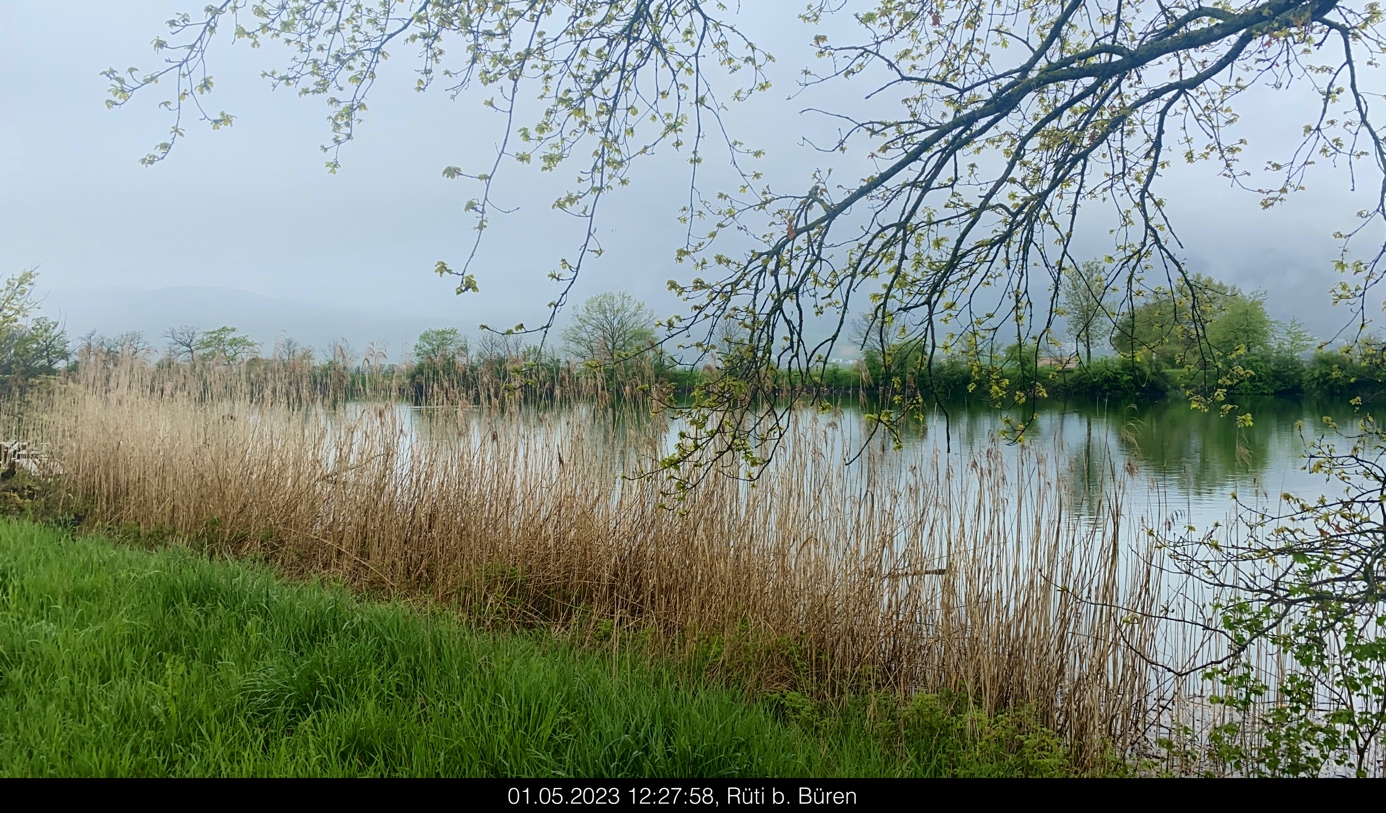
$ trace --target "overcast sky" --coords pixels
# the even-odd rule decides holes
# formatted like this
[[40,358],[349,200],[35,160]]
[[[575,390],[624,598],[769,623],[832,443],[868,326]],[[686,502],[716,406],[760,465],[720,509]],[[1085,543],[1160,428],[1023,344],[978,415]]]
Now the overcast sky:
[[[549,208],[564,179],[507,166],[497,203],[519,210],[494,222],[476,267],[481,295],[454,297],[454,282],[429,273],[439,259],[460,266],[472,239],[462,208],[476,189],[441,177],[445,165],[481,170],[494,152],[501,121],[478,105],[477,94],[453,102],[443,92],[413,93],[413,66],[403,51],[388,63],[370,101],[369,114],[338,175],[328,175],[319,146],[330,137],[322,99],[270,91],[257,72],[283,62],[275,44],[258,51],[224,40],[214,53],[212,108],[236,115],[234,127],[214,133],[193,122],[169,160],[148,169],[137,161],[165,136],[170,121],[156,108],[162,87],[120,110],[106,110],[107,67],[155,66],[150,44],[175,12],[201,6],[184,0],[2,0],[0,15],[0,276],[38,265],[46,310],[91,322],[91,301],[111,289],[157,289],[178,286],[218,287],[309,303],[341,314],[386,313],[427,326],[538,323],[556,289],[545,276],[573,246],[575,222]],[[1329,307],[1335,230],[1351,226],[1364,197],[1348,193],[1345,174],[1328,170],[1309,176],[1310,189],[1270,213],[1204,168],[1172,175],[1166,191],[1195,268],[1249,289],[1265,289],[1273,317],[1297,316],[1321,337],[1333,331],[1346,315]],[[674,220],[686,197],[684,157],[666,150],[638,170],[633,184],[607,200],[600,235],[607,253],[587,270],[576,297],[623,288],[667,314],[678,306],[666,291],[666,280],[683,272],[672,261],[684,231]],[[803,190],[822,158],[800,137],[825,131],[823,119],[798,112],[809,103],[858,102],[860,86],[789,102],[794,76],[811,58],[811,31],[776,3],[745,14],[744,28],[777,57],[777,90],[732,120],[744,141],[767,149],[769,178],[784,190]],[[1289,143],[1308,109],[1293,96],[1264,93],[1249,99],[1243,110],[1243,135],[1274,145]],[[412,337],[388,335],[392,351]],[[92,325],[68,324],[75,336]]]

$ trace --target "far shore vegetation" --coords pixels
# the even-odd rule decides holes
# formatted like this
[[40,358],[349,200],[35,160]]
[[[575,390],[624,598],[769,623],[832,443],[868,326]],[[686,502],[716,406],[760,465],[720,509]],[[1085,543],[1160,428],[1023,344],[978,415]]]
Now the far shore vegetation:
[[[1374,401],[1386,395],[1386,339],[1357,335],[1332,348],[1308,333],[1295,318],[1278,322],[1267,313],[1264,298],[1203,276],[1118,307],[1082,283],[1102,276],[1090,265],[1076,271],[1064,290],[1069,322],[1063,332],[1006,343],[1000,335],[955,337],[950,351],[925,356],[923,339],[891,336],[864,315],[846,344],[855,357],[824,358],[806,367],[780,370],[765,391],[842,402],[929,404],[969,402],[1008,407],[1050,400],[1094,402],[1193,396],[1196,402],[1223,404],[1249,397],[1328,397]],[[595,295],[578,308],[567,328],[541,345],[530,336],[485,330],[470,336],[455,327],[431,327],[392,360],[385,345],[371,344],[357,350],[343,340],[315,350],[284,334],[271,348],[262,346],[234,327],[174,326],[157,338],[133,331],[109,337],[91,333],[72,341],[54,320],[32,317],[33,271],[6,280],[6,313],[0,316],[0,377],[13,388],[38,378],[129,362],[220,377],[233,370],[254,386],[293,387],[296,398],[339,400],[389,399],[418,404],[473,404],[519,397],[532,400],[579,398],[672,401],[688,398],[719,379],[722,359],[705,348],[694,357],[679,353],[674,342],[659,341],[657,316],[647,305],[622,292]],[[710,346],[732,347],[736,337],[729,334]]]

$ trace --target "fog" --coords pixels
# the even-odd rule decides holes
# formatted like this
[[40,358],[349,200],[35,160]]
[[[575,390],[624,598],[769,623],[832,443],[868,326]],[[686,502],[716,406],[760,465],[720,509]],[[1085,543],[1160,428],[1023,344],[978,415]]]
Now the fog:
[[[123,109],[107,110],[105,68],[156,65],[150,43],[174,12],[198,8],[185,0],[131,0],[115,3],[68,0],[7,0],[0,11],[0,199],[0,276],[38,266],[45,312],[66,319],[69,335],[137,329],[151,333],[185,322],[204,328],[238,323],[267,345],[283,332],[316,346],[335,333],[357,344],[388,342],[393,356],[428,327],[539,324],[559,290],[546,276],[576,245],[582,223],[550,208],[578,167],[547,174],[508,163],[497,180],[496,204],[514,212],[494,217],[473,267],[481,293],[455,296],[455,282],[430,273],[440,259],[459,267],[475,236],[463,206],[478,194],[473,183],[443,178],[446,165],[481,171],[492,161],[503,121],[480,105],[483,94],[415,93],[412,61],[404,51],[385,65],[357,140],[344,151],[340,173],[326,173],[321,145],[331,137],[322,98],[270,91],[258,72],[285,56],[274,44],[257,51],[225,38],[214,51],[212,109],[236,115],[234,126],[215,132],[192,120],[170,158],[148,169],[138,163],[172,124],[155,105],[170,91],[155,87]],[[1343,168],[1315,167],[1304,191],[1271,212],[1204,166],[1172,168],[1165,191],[1191,267],[1248,289],[1264,289],[1273,318],[1296,317],[1325,339],[1349,318],[1330,306],[1328,290],[1339,278],[1330,266],[1339,251],[1332,232],[1354,226],[1353,214],[1375,191],[1375,178],[1354,192]],[[828,157],[811,146],[834,133],[836,124],[805,108],[860,109],[864,83],[810,89],[796,96],[796,73],[812,60],[812,30],[768,3],[742,12],[746,33],[776,56],[771,92],[725,118],[735,137],[768,152],[759,167],[779,190],[802,191],[816,169],[834,169],[833,182],[851,182],[869,169],[859,156]],[[605,199],[597,234],[606,253],[586,265],[574,299],[609,290],[627,290],[665,315],[681,309],[665,283],[689,273],[672,260],[686,233],[675,218],[688,199],[687,154],[663,148],[634,168],[632,184]],[[1264,92],[1245,96],[1240,127],[1252,142],[1245,165],[1254,168],[1291,145],[1310,110],[1300,94]],[[728,175],[712,149],[702,182],[705,193]],[[1093,234],[1091,255],[1106,253],[1102,234]]]

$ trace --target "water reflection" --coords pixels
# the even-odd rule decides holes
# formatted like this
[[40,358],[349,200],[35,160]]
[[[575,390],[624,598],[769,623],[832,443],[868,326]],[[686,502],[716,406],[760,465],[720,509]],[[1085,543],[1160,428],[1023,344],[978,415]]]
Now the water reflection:
[[[1355,419],[1351,408],[1339,402],[1269,399],[1241,404],[1254,418],[1252,426],[1238,426],[1234,419],[1190,409],[1186,401],[1171,399],[1152,403],[1042,404],[1027,432],[1024,446],[1049,462],[1076,517],[1097,518],[1118,483],[1130,512],[1157,521],[1177,511],[1182,522],[1205,526],[1228,519],[1234,492],[1245,502],[1272,501],[1284,492],[1313,496],[1329,490],[1325,477],[1304,471],[1305,441],[1315,439],[1326,415],[1347,426]],[[808,476],[825,467],[847,467],[844,477],[858,490],[902,484],[916,467],[941,455],[960,465],[985,449],[989,459],[1013,472],[1021,464],[1020,448],[998,443],[1005,412],[979,406],[955,406],[904,426],[898,438],[904,447],[895,451],[893,438],[868,426],[863,408],[853,405],[826,413],[808,409],[794,412],[779,458],[793,452],[793,464]],[[528,443],[543,445],[580,429],[586,451],[578,464],[608,471],[617,490],[623,477],[651,471],[659,458],[670,453],[686,423],[647,411],[576,405],[557,410],[519,409],[508,415],[496,415],[469,408],[420,408],[354,403],[342,416],[348,423],[389,409],[404,443],[481,448],[491,432],[524,432]]]

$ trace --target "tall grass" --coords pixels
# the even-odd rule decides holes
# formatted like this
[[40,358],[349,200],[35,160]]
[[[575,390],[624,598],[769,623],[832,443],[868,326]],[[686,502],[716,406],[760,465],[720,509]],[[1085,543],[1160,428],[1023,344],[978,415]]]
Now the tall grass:
[[981,720],[950,712],[947,698],[927,697],[886,708],[790,708],[767,697],[756,701],[632,653],[583,652],[546,634],[480,634],[438,612],[357,600],[337,587],[285,586],[257,567],[202,559],[178,549],[143,553],[94,537],[75,538],[53,528],[0,520],[0,776],[438,776],[618,777],[1064,775],[1075,772],[1060,745],[1021,714]]
[[216,391],[160,385],[149,371],[130,369],[54,389],[19,431],[50,448],[77,510],[89,520],[207,544],[218,552],[261,558],[292,574],[322,574],[395,596],[425,596],[476,617],[509,624],[562,626],[588,636],[685,653],[758,688],[830,698],[858,688],[959,693],[985,714],[1023,706],[1071,743],[1078,760],[1096,761],[1109,749],[1127,751],[1144,739],[1158,698],[1152,660],[1158,574],[1118,547],[1120,506],[1107,505],[1104,523],[1082,523],[1067,514],[1062,490],[1040,458],[1002,466],[999,447],[960,462],[938,457],[904,468],[885,452],[873,452],[855,469],[841,466],[828,421],[800,416],[779,456],[752,487],[733,477],[712,477],[671,509],[659,477],[626,479],[657,458],[664,440],[656,424],[616,443],[602,420],[575,410],[524,413],[514,410],[433,411],[429,431],[411,428],[403,411],[387,406],[299,410],[259,397],[228,377]]

